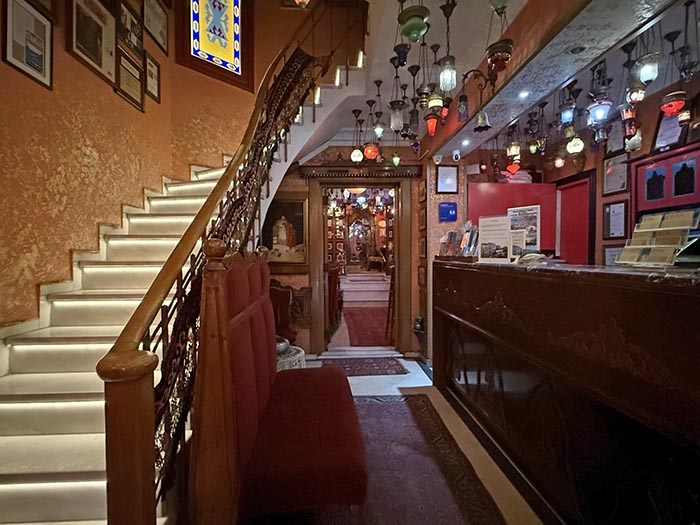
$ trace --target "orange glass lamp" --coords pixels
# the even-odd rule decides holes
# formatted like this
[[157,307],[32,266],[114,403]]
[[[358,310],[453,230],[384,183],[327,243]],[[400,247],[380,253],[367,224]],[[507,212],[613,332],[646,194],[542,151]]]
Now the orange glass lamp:
[[434,137],[436,133],[437,126],[439,118],[439,114],[431,112],[427,114],[424,118],[426,122],[429,137]]
[[367,159],[372,160],[376,160],[379,154],[379,149],[377,145],[373,143],[367,143],[364,148],[364,155]]
[[663,97],[661,105],[661,110],[666,117],[675,117],[682,110],[686,102],[686,91],[675,91],[677,92],[672,92]]

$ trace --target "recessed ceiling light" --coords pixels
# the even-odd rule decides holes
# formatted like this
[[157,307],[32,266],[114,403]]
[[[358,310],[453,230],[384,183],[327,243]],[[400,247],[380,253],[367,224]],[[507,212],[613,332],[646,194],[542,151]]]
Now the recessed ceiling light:
[[572,55],[576,55],[580,54],[586,50],[586,46],[577,46],[570,48],[567,52]]
[[528,98],[531,92],[524,90],[518,94],[518,98],[522,100],[524,100]]
[[469,146],[470,142],[469,139],[464,139],[461,143],[463,147],[465,147]]

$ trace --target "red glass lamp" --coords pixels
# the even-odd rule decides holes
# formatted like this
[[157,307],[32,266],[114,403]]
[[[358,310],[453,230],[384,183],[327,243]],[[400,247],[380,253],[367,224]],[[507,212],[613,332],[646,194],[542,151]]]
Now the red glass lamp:
[[424,118],[426,122],[429,137],[434,137],[436,133],[437,126],[439,118],[439,114],[430,112]]
[[674,117],[682,110],[686,102],[686,95],[685,91],[675,91],[677,92],[672,92],[663,97],[661,105],[661,110],[666,117]]
[[365,144],[364,151],[364,155],[367,159],[372,160],[376,160],[379,154],[379,149],[377,145],[373,143]]

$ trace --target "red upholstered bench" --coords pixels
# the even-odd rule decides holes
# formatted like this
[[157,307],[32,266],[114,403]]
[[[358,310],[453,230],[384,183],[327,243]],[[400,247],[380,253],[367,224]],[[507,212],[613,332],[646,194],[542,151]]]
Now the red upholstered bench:
[[[347,378],[342,370],[333,368],[316,368],[276,371],[276,340],[274,318],[269,292],[269,270],[265,259],[255,256],[243,257],[237,254],[221,263],[220,258],[205,268],[202,297],[202,319],[201,360],[217,352],[229,361],[234,423],[233,432],[237,455],[231,479],[240,485],[240,505],[233,512],[243,519],[273,514],[310,510],[325,505],[360,505],[364,500],[367,483],[365,450],[358,419]],[[206,306],[213,303],[219,301],[214,315]],[[225,329],[218,325],[222,319],[228,319]],[[204,248],[212,261],[212,250]]]

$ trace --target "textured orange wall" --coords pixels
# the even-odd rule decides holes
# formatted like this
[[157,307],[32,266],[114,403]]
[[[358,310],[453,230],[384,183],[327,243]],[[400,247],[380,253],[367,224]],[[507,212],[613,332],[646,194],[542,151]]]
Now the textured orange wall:
[[[0,224],[0,326],[34,318],[38,315],[38,284],[71,279],[71,250],[96,250],[98,246],[97,224],[121,222],[121,204],[143,205],[143,188],[160,189],[163,176],[181,180],[189,179],[189,163],[220,165],[222,152],[233,153],[240,141],[253,106],[253,95],[175,64],[173,20],[170,12],[170,56],[166,57],[148,35],[144,36],[145,47],[161,65],[161,105],[146,97],[145,113],[141,113],[113,92],[112,88],[65,51],[65,10],[61,4],[60,24],[54,28],[54,90],[49,91],[4,63],[0,63],[0,203],[4,216]],[[279,9],[279,2],[256,2],[256,80],[260,79],[276,53],[288,40],[304,14],[297,11]]]

